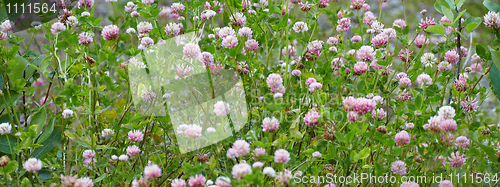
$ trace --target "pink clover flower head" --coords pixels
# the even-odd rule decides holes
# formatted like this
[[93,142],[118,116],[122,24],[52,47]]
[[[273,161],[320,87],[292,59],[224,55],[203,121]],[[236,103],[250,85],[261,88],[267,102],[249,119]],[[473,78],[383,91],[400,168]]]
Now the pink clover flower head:
[[272,133],[276,131],[279,126],[279,120],[274,117],[271,118],[267,117],[263,120],[263,122],[262,127],[264,132],[267,132]]
[[391,165],[391,170],[395,173],[393,174],[400,175],[406,175],[406,169],[407,171],[406,164],[402,161],[398,160],[394,162]]
[[287,163],[290,159],[290,153],[284,149],[281,149],[277,150],[274,154],[275,160],[274,158],[275,162],[280,163]]
[[144,170],[144,174],[146,179],[148,179],[159,178],[161,175],[161,169],[158,165],[154,164],[151,164],[151,165],[146,166]]
[[119,32],[119,28],[115,25],[107,25],[109,26],[105,26],[101,32],[101,36],[102,35],[104,40],[113,40],[117,38],[118,38]]
[[231,174],[233,175],[233,178],[238,179],[243,179],[244,176],[252,173],[252,169],[250,165],[246,163],[241,163],[233,166]]
[[404,131],[401,131],[395,135],[395,141],[397,144],[398,145],[405,145],[409,143],[410,141],[410,137],[407,131],[403,130]]
[[41,160],[40,160],[36,158],[30,158],[25,162],[23,163],[23,167],[26,171],[31,172],[36,172],[42,169],[43,164],[42,164]]

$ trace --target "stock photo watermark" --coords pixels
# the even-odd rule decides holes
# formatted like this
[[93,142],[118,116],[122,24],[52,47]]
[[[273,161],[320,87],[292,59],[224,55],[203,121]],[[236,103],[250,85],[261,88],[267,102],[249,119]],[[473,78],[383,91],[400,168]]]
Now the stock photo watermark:
[[386,173],[383,175],[375,175],[371,173],[355,173],[351,176],[335,175],[331,173],[328,173],[324,176],[301,176],[295,175],[293,178],[293,182],[299,184],[317,184],[315,183],[329,184],[396,184],[408,182],[409,183],[425,184],[430,183],[440,183],[445,180],[450,180],[451,182],[473,184],[484,184],[495,183],[499,181],[498,177],[499,173],[469,174],[448,174],[448,175],[440,173],[441,174],[433,174],[429,176],[396,176]]

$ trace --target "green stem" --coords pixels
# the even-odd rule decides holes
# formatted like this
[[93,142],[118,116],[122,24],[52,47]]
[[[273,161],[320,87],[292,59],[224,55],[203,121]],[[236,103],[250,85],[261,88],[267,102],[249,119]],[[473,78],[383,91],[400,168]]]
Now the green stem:
[[39,178],[39,176],[37,172],[34,172],[35,177],[39,182],[39,184],[43,184],[42,180]]
[[407,22],[407,19],[405,9],[404,0],[401,0],[403,8],[404,18],[405,16],[405,22]]
[[378,71],[376,71],[377,74],[375,83],[373,88],[372,93],[375,93],[376,87],[377,89],[377,84],[380,76],[379,75]]
[[380,2],[379,13],[379,22],[383,21],[381,20],[382,16],[382,10],[383,2]]

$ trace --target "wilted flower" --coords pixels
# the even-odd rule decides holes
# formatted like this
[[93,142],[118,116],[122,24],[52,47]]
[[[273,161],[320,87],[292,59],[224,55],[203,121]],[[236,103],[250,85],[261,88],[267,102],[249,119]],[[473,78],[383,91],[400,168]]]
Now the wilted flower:
[[365,3],[364,0],[351,0],[350,8],[356,10],[358,10],[362,8],[364,3]]
[[77,179],[75,174],[75,176],[63,176],[62,173],[60,177],[62,186],[67,187],[73,186]]
[[326,8],[328,6],[328,2],[331,0],[319,0],[318,3],[318,8]]
[[459,92],[463,92],[467,90],[468,85],[467,80],[464,76],[460,75],[459,78],[460,79],[456,79],[453,84],[455,85],[455,89]]

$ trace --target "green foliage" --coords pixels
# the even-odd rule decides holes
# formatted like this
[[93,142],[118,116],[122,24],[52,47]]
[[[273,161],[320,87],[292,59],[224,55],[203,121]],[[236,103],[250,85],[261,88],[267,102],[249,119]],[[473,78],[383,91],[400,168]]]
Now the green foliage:
[[42,147],[36,148],[34,149],[32,153],[32,157],[41,158],[51,151],[53,149],[56,147],[60,146],[62,142],[62,127],[54,127],[51,134],[50,135],[45,141],[41,142]]
[[484,0],[483,3],[484,6],[490,11],[495,12],[499,12],[500,10],[500,5],[499,5],[496,3],[492,1],[488,0]]
[[17,143],[17,138],[16,140],[15,136],[8,134],[4,134],[6,135],[0,135],[0,152],[6,153],[7,154],[16,153],[16,151],[14,149]]
[[[489,75],[490,81],[490,85],[494,93],[498,100],[500,100],[500,72],[496,65],[497,64],[492,64],[492,66]],[[497,55],[492,55],[495,56]],[[492,61],[491,63],[493,63]]]
[[445,30],[443,26],[441,25],[434,25],[430,26],[425,30],[430,33],[435,33],[441,35],[445,35]]

